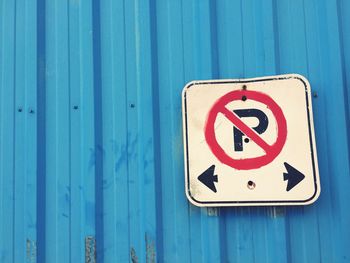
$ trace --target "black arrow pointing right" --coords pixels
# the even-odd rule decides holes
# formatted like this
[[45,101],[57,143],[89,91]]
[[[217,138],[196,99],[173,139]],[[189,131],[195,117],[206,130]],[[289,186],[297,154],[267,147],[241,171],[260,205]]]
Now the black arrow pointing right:
[[213,165],[211,166],[199,176],[198,175],[198,180],[201,182],[211,190],[216,193],[217,191],[214,182],[218,182],[218,176],[216,175],[214,175],[215,167],[215,165]]
[[294,188],[297,185],[305,178],[305,175],[303,174],[295,168],[286,162],[284,162],[285,167],[287,171],[287,173],[284,173],[284,181],[288,181],[286,190],[287,192]]

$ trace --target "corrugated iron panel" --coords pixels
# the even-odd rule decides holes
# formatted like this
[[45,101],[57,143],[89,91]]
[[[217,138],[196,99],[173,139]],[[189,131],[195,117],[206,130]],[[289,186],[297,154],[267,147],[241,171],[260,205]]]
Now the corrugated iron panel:
[[[0,0],[0,262],[96,262],[116,262],[350,262],[350,215],[348,204],[350,199],[349,148],[350,27],[350,2],[346,0],[258,0],[254,1],[218,0],[138,0],[132,1],[94,0]],[[314,92],[313,102],[316,137],[322,187],[320,199],[313,205],[305,207],[279,207],[200,209],[189,204],[184,193],[184,180],[181,111],[181,90],[188,81],[197,79],[253,77],[283,73],[298,73],[308,77]]]

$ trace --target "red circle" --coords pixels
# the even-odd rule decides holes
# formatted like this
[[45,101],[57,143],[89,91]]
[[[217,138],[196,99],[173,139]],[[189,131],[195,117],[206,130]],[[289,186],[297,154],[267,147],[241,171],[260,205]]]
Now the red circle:
[[[287,135],[287,127],[286,120],[281,109],[273,99],[267,95],[257,91],[237,90],[228,93],[218,99],[211,108],[209,112],[205,126],[205,138],[209,147],[218,160],[223,163],[239,170],[247,170],[256,169],[266,165],[273,161],[281,151],[285,143]],[[242,159],[234,159],[227,154],[218,143],[216,138],[214,125],[218,114],[223,112],[224,110],[228,111],[225,106],[229,103],[236,100],[241,100],[244,95],[247,99],[254,100],[264,104],[270,109],[276,120],[277,124],[277,138],[274,144],[270,145],[266,144],[269,148],[264,150],[266,154],[258,157]]]

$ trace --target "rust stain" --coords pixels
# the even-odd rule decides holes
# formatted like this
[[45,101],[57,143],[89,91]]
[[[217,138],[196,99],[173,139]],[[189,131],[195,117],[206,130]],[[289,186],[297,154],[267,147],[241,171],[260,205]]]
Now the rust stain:
[[210,216],[219,216],[219,210],[220,212],[219,208],[213,207],[207,207],[207,215]]
[[32,241],[29,239],[27,239],[26,242],[26,256],[27,262],[36,262],[37,249],[36,245],[36,241]]
[[155,246],[153,240],[149,237],[148,237],[147,233],[145,233],[146,251],[146,263],[155,263],[156,261],[156,253]]
[[138,257],[137,257],[135,249],[132,247],[130,251],[130,254],[132,263],[138,263]]
[[96,263],[96,241],[94,236],[86,236],[85,239],[85,263]]
[[271,207],[268,211],[269,216],[273,218],[275,218],[284,217],[285,215],[285,208],[283,207],[278,206],[274,207]]

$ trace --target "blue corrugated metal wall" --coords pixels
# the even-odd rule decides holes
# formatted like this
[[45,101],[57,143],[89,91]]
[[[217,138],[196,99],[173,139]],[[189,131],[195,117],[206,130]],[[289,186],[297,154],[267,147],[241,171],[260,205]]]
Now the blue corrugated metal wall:
[[[0,0],[0,262],[94,262],[94,239],[96,243],[97,262],[350,262],[350,216],[349,135],[350,41],[350,0],[334,0],[241,0],[117,0]],[[306,207],[200,209],[189,204],[184,193],[184,180],[181,115],[181,90],[186,82],[197,79],[254,77],[281,73],[300,73],[308,78],[314,91],[313,105],[322,190],[319,200],[313,205]]]

